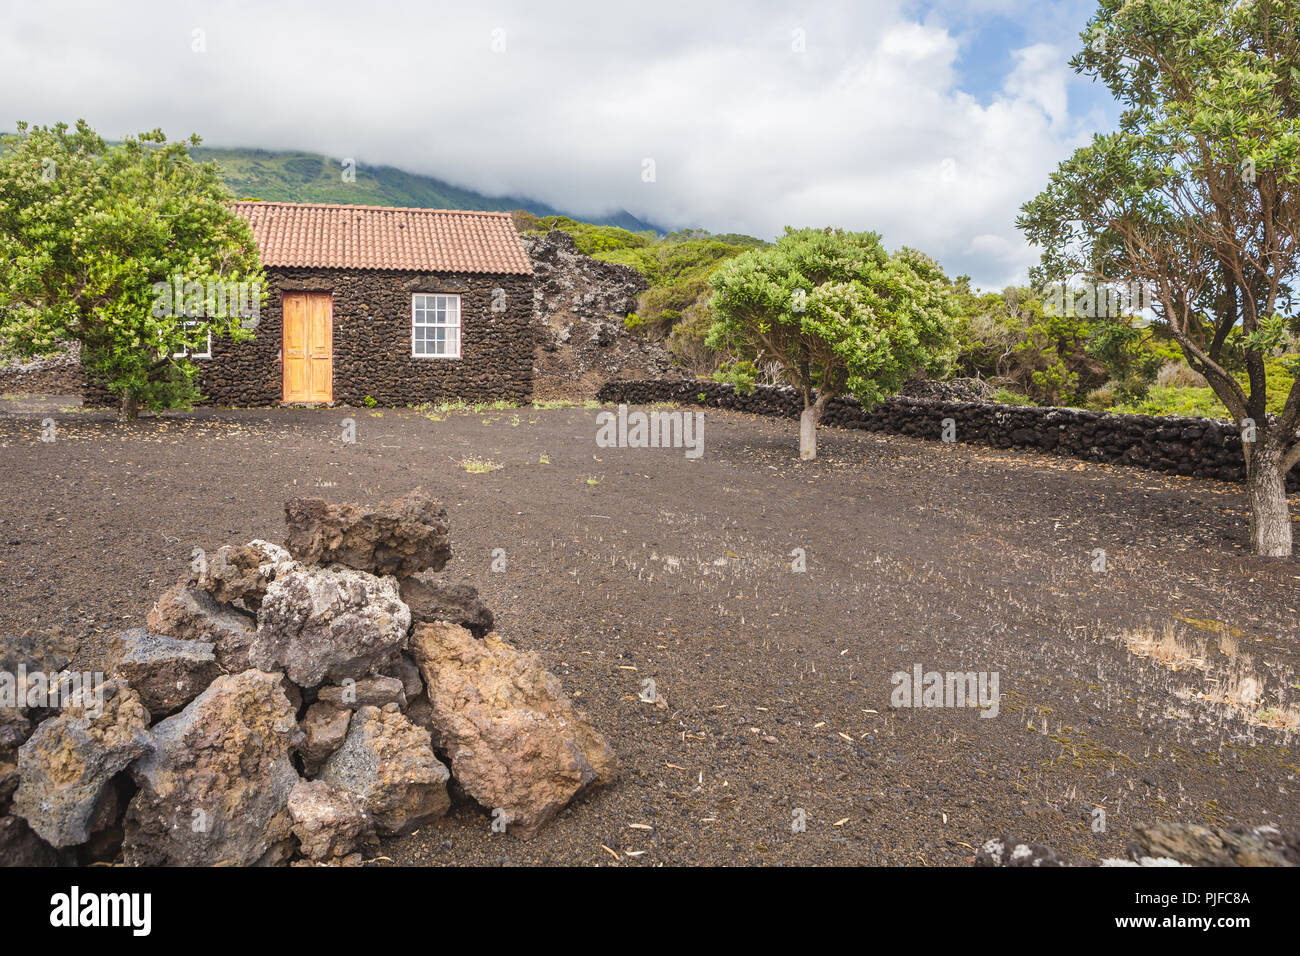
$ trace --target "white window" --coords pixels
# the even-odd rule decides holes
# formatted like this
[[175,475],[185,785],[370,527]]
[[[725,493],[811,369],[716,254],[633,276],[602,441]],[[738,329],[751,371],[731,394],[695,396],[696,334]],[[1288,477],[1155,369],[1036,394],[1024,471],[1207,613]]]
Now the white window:
[[412,306],[412,356],[457,358],[461,357],[460,330],[461,304],[459,295],[430,294],[414,294]]
[[[210,359],[212,355],[212,336],[210,330],[206,334],[206,345],[200,350],[196,348],[182,345],[179,350],[172,356],[175,358]],[[182,324],[186,330],[198,328],[205,324],[195,320],[186,320]]]

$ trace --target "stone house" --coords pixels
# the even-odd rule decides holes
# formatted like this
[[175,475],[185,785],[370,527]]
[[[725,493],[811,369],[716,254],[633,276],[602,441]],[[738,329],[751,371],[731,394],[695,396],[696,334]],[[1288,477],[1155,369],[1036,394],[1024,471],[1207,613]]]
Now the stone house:
[[248,220],[260,250],[268,288],[251,341],[236,343],[217,337],[190,354],[199,371],[197,383],[210,404],[225,406],[264,406],[285,403],[319,403],[404,405],[443,400],[524,401],[531,397],[535,333],[532,326],[534,279],[531,263],[508,213],[251,201],[234,203],[235,212]]

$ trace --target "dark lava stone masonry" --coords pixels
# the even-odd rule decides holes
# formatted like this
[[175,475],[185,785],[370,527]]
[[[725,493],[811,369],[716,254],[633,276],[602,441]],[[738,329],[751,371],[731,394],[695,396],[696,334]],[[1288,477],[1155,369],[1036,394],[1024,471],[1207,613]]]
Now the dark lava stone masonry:
[[[956,440],[1002,448],[1032,448],[1087,459],[1185,475],[1239,482],[1245,478],[1240,435],[1232,423],[1208,419],[1110,414],[1083,410],[1009,405],[987,402],[953,402],[895,396],[866,411],[854,398],[839,398],[829,401],[822,424],[841,427],[885,432],[935,440],[940,439],[945,417],[954,419]],[[608,403],[647,404],[673,401],[797,419],[804,405],[797,390],[786,387],[756,387],[751,394],[739,394],[733,385],[692,381],[634,380],[608,383],[598,391],[598,400]],[[1300,491],[1300,476],[1293,471],[1288,477],[1288,491]]]
[[[236,344],[214,338],[212,359],[195,361],[200,370],[199,386],[209,404],[228,406],[276,405],[281,401],[281,292],[329,292],[333,294],[333,361],[334,401],[341,404],[360,405],[368,396],[380,405],[397,406],[449,399],[523,401],[531,396],[533,359],[532,307],[533,281],[529,275],[415,274],[403,271],[266,268],[269,292],[253,341]],[[411,354],[411,296],[416,293],[459,293],[462,298],[462,357],[458,359],[414,358]],[[504,310],[492,312],[493,294],[496,288],[504,289]]]
[[[533,279],[532,275],[423,273],[395,270],[266,267],[268,299],[261,309],[254,340],[237,343],[213,337],[211,358],[193,360],[199,371],[197,381],[206,405],[238,407],[279,405],[282,397],[282,293],[327,292],[333,295],[333,396],[335,404],[361,405],[368,397],[380,406],[401,406],[448,400],[523,402],[532,395],[534,332],[532,327]],[[461,296],[462,358],[416,358],[411,355],[411,296],[416,293],[455,293]],[[116,404],[105,390],[91,383],[83,392],[87,405]],[[505,292],[501,311],[493,311],[494,289]]]

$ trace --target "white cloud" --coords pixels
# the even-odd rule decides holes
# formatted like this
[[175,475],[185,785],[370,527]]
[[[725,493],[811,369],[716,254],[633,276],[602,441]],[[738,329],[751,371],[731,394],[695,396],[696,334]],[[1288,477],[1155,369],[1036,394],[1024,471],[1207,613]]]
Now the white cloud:
[[1042,43],[1014,51],[1015,68],[1007,78],[1003,89],[1010,98],[1039,106],[1054,124],[1067,118],[1068,100],[1066,86],[1067,73],[1061,66],[1065,58],[1061,50],[1050,44]]
[[[967,273],[988,287],[1020,279],[1033,257],[1013,225],[1018,206],[1034,194],[1084,132],[1068,111],[1066,51],[1044,42],[1014,50],[1001,92],[982,103],[958,87],[961,38],[935,20],[920,22],[895,0],[787,10],[770,3],[612,5],[499,3],[494,9],[469,11],[459,5],[301,3],[286,7],[232,0],[215,6],[141,2],[129,19],[102,7],[54,2],[12,9],[0,45],[0,128],[20,119],[47,122],[84,116],[107,137],[159,126],[175,137],[198,131],[210,145],[308,149],[426,173],[485,192],[524,194],[587,215],[622,208],[670,227],[690,225],[773,237],[785,225],[832,225],[881,231],[889,246],[913,245],[935,255],[951,274]],[[194,29],[206,30],[207,53],[192,52]],[[645,157],[656,163],[655,183],[640,180]],[[795,28],[805,30],[806,52],[792,49]],[[504,30],[505,52],[493,53],[494,29]]]

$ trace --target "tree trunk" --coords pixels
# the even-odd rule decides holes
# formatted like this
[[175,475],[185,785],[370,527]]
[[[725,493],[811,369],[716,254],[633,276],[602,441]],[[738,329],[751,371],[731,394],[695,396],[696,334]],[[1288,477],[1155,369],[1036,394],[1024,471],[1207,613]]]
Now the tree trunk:
[[1247,463],[1247,496],[1249,501],[1251,545],[1254,554],[1269,557],[1288,557],[1292,554],[1293,536],[1286,491],[1286,477],[1281,468],[1282,452],[1274,436],[1270,435],[1256,443]]
[[805,407],[800,417],[800,460],[814,460],[817,456],[817,436],[816,431],[821,419],[830,396],[824,388],[818,390],[816,401],[809,405],[805,394]]
[[814,460],[817,455],[817,412],[815,406],[806,406],[802,412],[800,418],[800,460]]
[[139,410],[137,402],[133,393],[128,389],[122,395],[121,401],[118,412],[118,421],[129,421],[137,419]]

